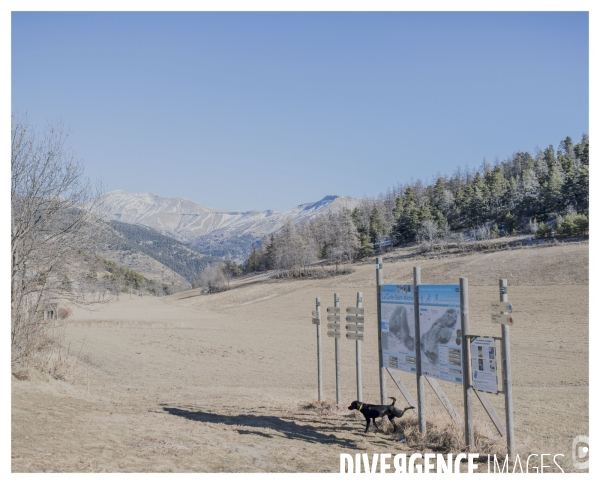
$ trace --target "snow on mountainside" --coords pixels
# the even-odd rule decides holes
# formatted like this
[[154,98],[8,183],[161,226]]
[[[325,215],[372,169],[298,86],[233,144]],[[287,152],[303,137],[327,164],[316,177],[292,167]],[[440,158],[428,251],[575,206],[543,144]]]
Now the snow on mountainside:
[[187,199],[164,197],[150,193],[133,194],[118,190],[104,194],[103,199],[113,219],[122,222],[148,226],[166,235],[186,243],[202,252],[219,257],[231,253],[236,259],[241,260],[247,256],[252,244],[264,236],[275,232],[281,228],[288,220],[295,224],[300,223],[322,213],[339,210],[344,207],[352,210],[358,204],[358,200],[351,197],[341,196],[328,196],[317,202],[300,205],[287,212],[269,210],[263,211],[231,212],[205,207]]

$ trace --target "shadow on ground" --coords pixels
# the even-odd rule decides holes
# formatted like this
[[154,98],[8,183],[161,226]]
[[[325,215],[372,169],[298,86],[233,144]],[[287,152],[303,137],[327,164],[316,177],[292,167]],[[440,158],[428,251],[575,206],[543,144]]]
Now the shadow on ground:
[[275,436],[259,430],[251,430],[248,428],[265,429],[270,429],[283,434],[286,438],[304,441],[310,443],[318,443],[337,444],[346,447],[356,449],[357,447],[356,443],[348,439],[336,437],[334,434],[327,434],[319,432],[316,428],[310,425],[299,425],[292,421],[288,421],[278,417],[266,415],[240,414],[236,415],[227,415],[197,410],[192,411],[173,407],[163,407],[164,411],[172,415],[185,418],[189,420],[210,423],[219,423],[234,426],[242,426],[246,428],[242,429],[234,429],[240,434],[251,434],[266,438],[272,438]]

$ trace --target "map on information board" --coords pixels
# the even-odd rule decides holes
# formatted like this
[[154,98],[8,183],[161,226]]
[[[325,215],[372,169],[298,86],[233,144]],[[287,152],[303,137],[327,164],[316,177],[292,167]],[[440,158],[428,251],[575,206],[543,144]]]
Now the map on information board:
[[454,383],[462,384],[462,336],[460,316],[460,290],[458,285],[418,285],[419,307],[420,342],[422,373],[427,376]]
[[473,388],[483,391],[494,393],[498,393],[497,377],[496,370],[497,372],[496,354],[494,338],[484,337],[477,337],[471,343],[471,359],[473,378]]
[[383,366],[408,372],[416,373],[415,339],[414,308],[414,294],[412,285],[383,285],[380,290],[381,312],[381,341]]

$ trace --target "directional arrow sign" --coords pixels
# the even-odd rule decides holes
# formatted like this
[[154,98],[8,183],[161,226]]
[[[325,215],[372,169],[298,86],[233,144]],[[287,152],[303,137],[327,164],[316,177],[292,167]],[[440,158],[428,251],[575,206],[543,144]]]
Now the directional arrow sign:
[[328,337],[340,338],[341,335],[340,332],[334,331],[328,331],[327,334]]
[[340,308],[338,307],[328,307],[327,310],[328,313],[334,313],[339,314],[340,312]]
[[338,314],[336,315],[328,315],[327,317],[327,321],[332,322],[340,322],[340,315]]
[[351,331],[364,332],[364,325],[352,324],[348,324],[344,326],[347,331]]
[[327,326],[328,329],[331,330],[339,331],[340,329],[340,324],[328,323]]
[[347,313],[355,314],[359,314],[364,315],[364,308],[351,307],[347,307],[346,310]]
[[346,316],[345,320],[348,322],[364,323],[364,316],[358,315],[354,316]]
[[313,318],[312,320],[312,324],[320,324],[320,320],[317,318]]
[[346,333],[346,337],[347,339],[351,339],[363,341],[364,339],[364,334],[362,333]]
[[512,315],[508,314],[492,314],[492,322],[500,324],[511,325],[513,325],[514,321],[514,319]]
[[502,312],[512,312],[513,308],[512,304],[508,302],[501,302],[497,301],[491,303],[491,309],[495,311]]

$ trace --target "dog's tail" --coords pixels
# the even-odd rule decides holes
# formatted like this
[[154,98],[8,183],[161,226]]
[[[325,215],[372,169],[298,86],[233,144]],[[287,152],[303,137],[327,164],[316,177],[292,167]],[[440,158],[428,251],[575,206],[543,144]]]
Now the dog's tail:
[[392,400],[392,404],[390,405],[395,406],[396,400],[396,398],[394,397],[387,397]]
[[414,409],[416,407],[410,406],[406,408],[403,410],[403,413],[410,409]]

